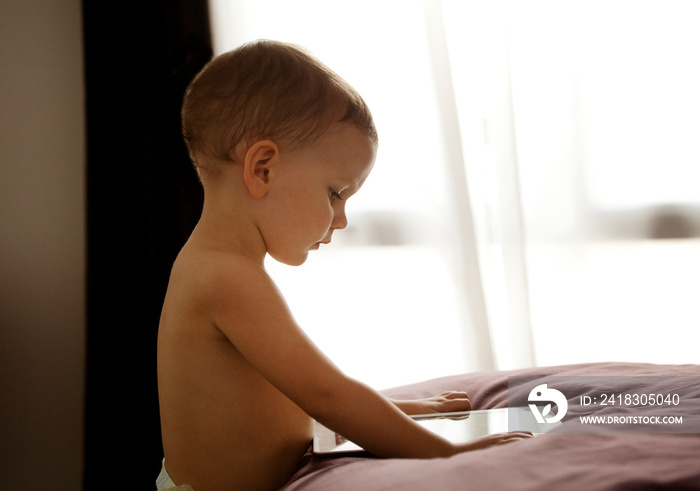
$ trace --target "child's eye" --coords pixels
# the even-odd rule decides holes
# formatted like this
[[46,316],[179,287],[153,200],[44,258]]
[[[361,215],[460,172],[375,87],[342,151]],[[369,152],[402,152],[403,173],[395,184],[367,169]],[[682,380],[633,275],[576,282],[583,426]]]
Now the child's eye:
[[336,191],[332,188],[329,188],[329,193],[331,200],[335,200],[336,199],[342,200],[343,199],[340,195],[340,193]]

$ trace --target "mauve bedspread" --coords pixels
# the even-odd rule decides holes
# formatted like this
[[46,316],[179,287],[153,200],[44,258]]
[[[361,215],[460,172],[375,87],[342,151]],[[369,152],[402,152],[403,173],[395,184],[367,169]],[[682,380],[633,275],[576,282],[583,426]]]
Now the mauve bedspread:
[[[512,444],[461,454],[445,459],[378,459],[366,456],[340,457],[322,457],[307,453],[300,469],[285,487],[284,491],[334,490],[450,490],[454,489],[499,490],[607,490],[700,489],[700,433],[580,433],[554,432]],[[700,424],[700,365],[661,365],[622,363],[597,363],[497,372],[485,372],[446,377],[384,391],[389,396],[400,400],[434,395],[449,390],[465,390],[469,395],[475,410],[508,406],[508,376],[571,376],[571,386],[562,391],[568,395],[569,407],[562,429],[585,410],[594,414],[605,414],[611,407],[595,405],[580,406],[581,396],[599,396],[599,388],[581,383],[579,377],[622,376],[643,377],[645,392],[667,393],[676,389],[682,392],[681,404],[662,407],[643,407],[644,415],[683,415],[683,428],[698,428]],[[510,390],[511,405],[526,405],[531,386],[514,386]],[[667,382],[683,385],[685,380],[693,384],[672,388]],[[627,386],[612,389],[629,393]],[[657,377],[690,377],[665,380]],[[624,408],[631,414],[640,408]]]

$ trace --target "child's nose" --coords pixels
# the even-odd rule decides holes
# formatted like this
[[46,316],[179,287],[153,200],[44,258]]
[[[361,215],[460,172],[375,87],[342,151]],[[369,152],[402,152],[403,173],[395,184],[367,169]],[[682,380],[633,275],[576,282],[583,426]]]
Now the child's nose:
[[348,222],[344,206],[340,206],[335,212],[334,217],[331,228],[336,229],[343,229],[347,227]]

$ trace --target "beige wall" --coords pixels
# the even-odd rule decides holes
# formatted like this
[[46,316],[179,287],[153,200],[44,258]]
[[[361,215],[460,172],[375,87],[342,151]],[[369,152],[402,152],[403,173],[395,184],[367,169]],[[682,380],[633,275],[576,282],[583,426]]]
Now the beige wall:
[[0,489],[16,490],[31,489],[78,490],[82,482],[84,382],[85,280],[85,191],[84,107],[81,9],[80,0],[1,0],[0,5],[0,449]]

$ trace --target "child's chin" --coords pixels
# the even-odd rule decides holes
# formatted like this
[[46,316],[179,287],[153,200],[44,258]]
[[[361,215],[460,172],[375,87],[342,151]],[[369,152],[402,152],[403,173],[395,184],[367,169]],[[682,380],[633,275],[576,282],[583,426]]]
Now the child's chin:
[[270,256],[278,262],[290,266],[299,266],[305,263],[308,257],[308,250],[299,254],[295,255],[284,256],[284,257],[276,255],[270,254]]

